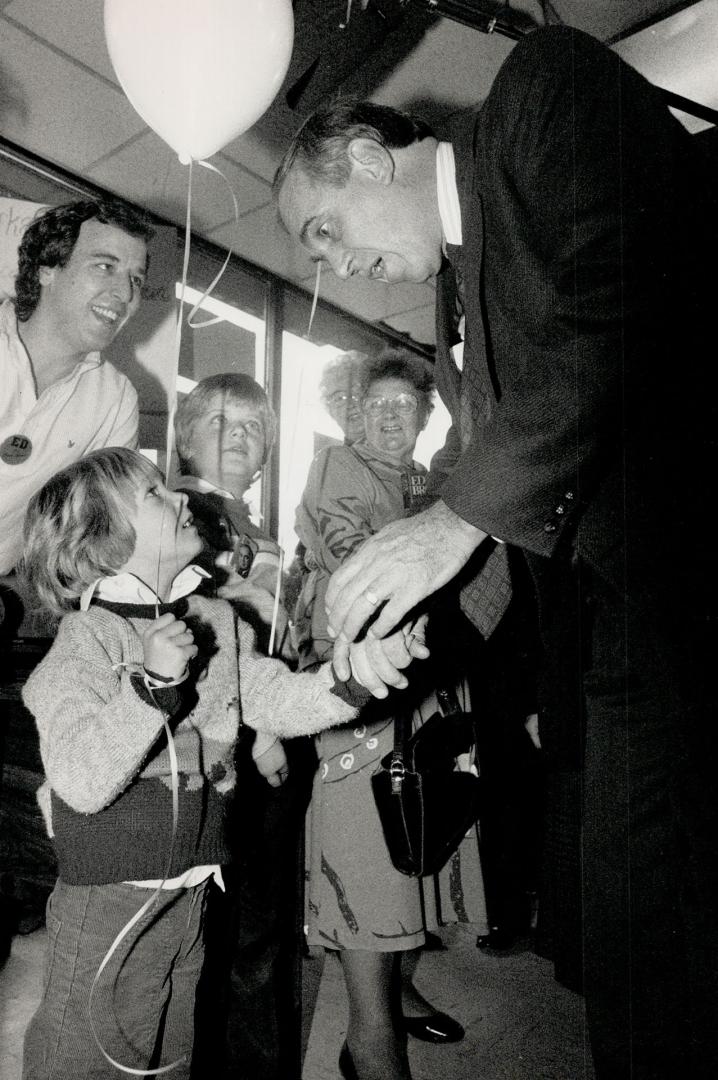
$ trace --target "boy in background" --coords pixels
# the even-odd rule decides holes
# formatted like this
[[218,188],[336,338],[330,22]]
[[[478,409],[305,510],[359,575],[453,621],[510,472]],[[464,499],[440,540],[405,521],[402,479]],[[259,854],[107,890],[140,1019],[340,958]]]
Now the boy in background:
[[[298,987],[294,988],[301,890],[301,827],[310,794],[315,763],[311,741],[297,738],[285,747],[274,736],[242,731],[237,748],[238,769],[243,778],[231,813],[242,828],[229,830],[241,838],[234,872],[227,875],[227,894],[211,897],[217,912],[217,936],[207,941],[207,962],[200,995],[200,1016],[195,1066],[197,1077],[212,1074],[250,1075],[257,1080],[283,1080],[295,1070],[293,1058],[299,1047]],[[280,584],[280,546],[251,521],[245,495],[268,460],[277,432],[277,418],[262,387],[247,374],[223,373],[204,378],[179,404],[175,422],[177,449],[182,474],[177,487],[188,494],[188,504],[205,545],[203,564],[212,576],[205,582],[204,591],[231,600],[237,612],[255,628],[260,651],[268,652],[275,596]],[[293,666],[295,658],[285,608],[279,603],[275,630],[276,654]]]

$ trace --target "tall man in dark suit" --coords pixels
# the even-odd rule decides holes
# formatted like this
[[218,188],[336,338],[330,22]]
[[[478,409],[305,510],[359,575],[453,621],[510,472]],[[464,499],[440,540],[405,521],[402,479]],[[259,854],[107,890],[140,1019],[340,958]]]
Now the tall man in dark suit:
[[[365,276],[393,283],[451,276],[463,315],[463,352],[440,335],[437,378],[455,423],[441,466],[447,474],[438,500],[424,513],[381,529],[335,576],[326,599],[340,667],[348,644],[374,616],[369,634],[383,636],[401,617],[476,559],[467,587],[477,624],[489,634],[510,596],[504,542],[523,552],[537,592],[548,679],[541,737],[550,754],[581,755],[584,771],[582,878],[583,882],[585,989],[592,1046],[599,1080],[718,1076],[718,884],[716,812],[716,574],[706,507],[715,474],[715,343],[709,322],[716,295],[716,190],[696,147],[647,82],[602,45],[568,27],[536,31],[515,46],[481,109],[458,124],[449,143],[439,143],[424,124],[377,105],[342,103],[311,116],[295,139],[274,181],[280,213],[291,234],[342,277]],[[560,645],[571,653],[567,679]]]

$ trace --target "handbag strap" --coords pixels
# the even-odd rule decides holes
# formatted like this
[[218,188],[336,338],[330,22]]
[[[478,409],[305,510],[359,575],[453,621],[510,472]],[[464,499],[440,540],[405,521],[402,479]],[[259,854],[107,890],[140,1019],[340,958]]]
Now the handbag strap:
[[[405,708],[398,711],[394,718],[394,742],[392,759],[404,760],[405,751],[412,734],[414,710]],[[454,686],[442,686],[436,690],[436,695],[441,714],[445,716],[461,712]]]
[[412,733],[412,726],[413,710],[405,709],[400,709],[396,714],[394,718],[394,737],[393,758],[399,757],[403,760],[405,751]]

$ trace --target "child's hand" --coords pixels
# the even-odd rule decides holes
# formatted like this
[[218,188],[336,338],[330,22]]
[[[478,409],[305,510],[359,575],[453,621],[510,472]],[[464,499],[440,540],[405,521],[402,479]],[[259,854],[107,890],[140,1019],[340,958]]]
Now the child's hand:
[[198,651],[191,632],[183,621],[177,619],[172,613],[168,612],[156,618],[143,635],[144,666],[147,671],[170,680],[178,679],[184,674],[189,660],[196,656]]
[[255,764],[260,775],[264,776],[270,786],[277,787],[281,786],[288,774],[288,764],[285,751],[280,740],[276,739],[264,750],[254,758]]
[[[362,641],[352,643],[349,648],[349,659],[353,678],[378,698],[386,698],[390,686],[401,690],[409,684],[402,672],[414,658],[426,659],[430,652],[422,640],[427,618],[423,617],[414,624],[407,623],[399,630],[384,638],[375,638],[369,632]],[[342,677],[337,671],[337,677],[342,681]]]

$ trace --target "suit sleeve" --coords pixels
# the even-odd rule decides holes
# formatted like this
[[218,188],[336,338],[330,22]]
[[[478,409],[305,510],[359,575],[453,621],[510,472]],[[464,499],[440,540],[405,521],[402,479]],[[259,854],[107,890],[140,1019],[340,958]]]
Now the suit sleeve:
[[[477,429],[441,494],[451,509],[483,530],[539,554],[550,555],[566,530],[572,530],[583,506],[620,457],[624,427],[623,388],[636,356],[650,342],[658,276],[655,233],[666,210],[659,180],[672,134],[668,116],[650,85],[609,50],[579,32],[558,28],[529,35],[516,47],[498,77],[486,106],[489,170],[503,207],[510,206],[523,268],[530,265],[534,325],[526,317],[515,279],[493,284],[488,310],[488,343],[499,322],[512,326],[513,355],[501,357],[500,387],[490,419]],[[487,235],[487,252],[502,239]],[[496,224],[488,217],[487,230]]]

